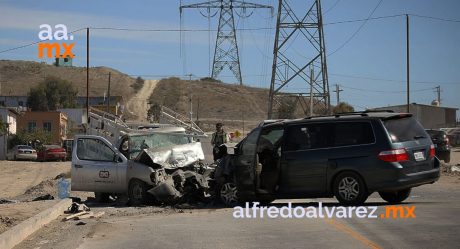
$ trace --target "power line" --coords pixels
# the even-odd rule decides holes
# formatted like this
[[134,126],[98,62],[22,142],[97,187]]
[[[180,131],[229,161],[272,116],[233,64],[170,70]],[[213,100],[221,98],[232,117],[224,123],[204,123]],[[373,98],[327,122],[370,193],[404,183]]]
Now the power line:
[[335,8],[340,1],[341,0],[336,0],[336,2],[329,8],[325,11],[324,11],[323,15],[324,15],[330,11]]
[[[369,93],[369,92],[382,93],[406,93],[406,91],[405,90],[401,91],[392,91],[376,90],[366,89],[351,87],[341,85],[341,87],[353,90],[361,91]],[[416,92],[431,91],[434,89],[432,88],[424,88],[426,89],[421,89],[413,90],[410,92]]]
[[440,21],[449,22],[460,23],[460,20],[450,19],[443,18],[437,17],[429,16],[414,14],[408,14],[411,16],[422,18],[435,20]]
[[368,16],[360,26],[345,42],[332,52],[327,55],[328,56],[329,56],[337,52],[344,47],[357,35],[367,22],[372,16],[377,9],[381,4],[383,1],[384,0],[380,0],[378,3],[370,13]]
[[[15,50],[20,49],[27,47],[43,42],[43,40],[39,40],[41,41],[38,41],[27,44],[16,47],[11,48],[4,50],[0,51],[0,53],[3,53]],[[82,30],[87,29],[85,28],[82,28],[69,32],[69,34],[75,33]]]
[[[365,76],[353,75],[341,74],[333,73],[329,73],[329,75],[343,77],[351,78],[362,79],[377,81],[384,81],[398,83],[403,83],[407,81],[392,79],[378,78]],[[460,84],[460,82],[453,82],[429,81],[412,81],[413,83],[422,84]]]
[[[92,27],[89,29],[100,30],[128,31],[137,32],[195,32],[217,32],[217,30],[213,29],[149,29],[122,28],[108,27]],[[387,19],[392,18],[398,17],[405,16],[405,14],[394,14],[396,15],[391,15],[375,17],[371,17],[363,19],[357,19],[347,20],[325,23],[322,25],[331,25],[351,23],[360,22],[364,22],[363,25],[347,40],[350,40],[357,34],[364,24],[371,20]],[[456,23],[460,23],[460,20],[442,18],[438,17],[429,16],[414,14],[409,14],[409,16],[440,21]],[[43,41],[37,41],[31,43],[7,49],[0,51],[0,53],[3,53],[20,49],[34,45],[39,43]],[[274,27],[260,27],[256,28],[249,28],[239,29],[237,30],[246,31],[269,30],[274,30]],[[81,28],[68,33],[74,33],[85,29],[87,28]],[[343,44],[337,50],[341,49],[341,47],[345,46],[349,41]],[[331,55],[337,51],[334,51],[328,55]],[[426,83],[433,83],[431,82],[423,82]]]

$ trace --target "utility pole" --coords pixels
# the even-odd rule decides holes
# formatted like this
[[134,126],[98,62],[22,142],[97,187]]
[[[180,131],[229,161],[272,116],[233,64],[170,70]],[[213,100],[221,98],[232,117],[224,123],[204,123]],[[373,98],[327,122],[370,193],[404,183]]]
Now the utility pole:
[[406,14],[406,68],[407,86],[407,113],[410,113],[410,61],[409,38],[409,16],[410,15]]
[[313,90],[314,84],[314,69],[311,65],[310,70],[310,98],[309,96],[310,100],[310,116],[314,116],[313,110],[315,109],[313,108],[314,102]]
[[437,100],[440,107],[441,104],[441,88],[439,84],[437,87],[435,87],[437,94]]
[[[319,108],[323,108],[322,112],[325,114],[330,112],[330,100],[325,47],[321,6],[320,0],[311,0],[312,3],[310,7],[305,9],[298,9],[292,8],[289,3],[293,0],[278,0],[278,7],[276,29],[274,43],[272,72],[269,95],[268,112],[268,119],[272,119],[277,117],[281,100],[284,96],[298,96],[298,100],[305,101],[305,97],[308,93],[290,90],[288,87],[295,84],[296,88],[299,89],[310,87],[310,98],[314,95],[316,104]],[[303,47],[303,53],[308,54],[308,59],[304,56],[294,57],[290,51],[296,46],[291,46],[294,42],[298,45]],[[319,71],[315,73],[312,88],[308,68],[313,66],[317,67]],[[306,104],[303,113],[309,112]]]
[[239,52],[238,48],[234,18],[234,10],[238,9],[243,10],[241,14],[235,11],[237,15],[243,18],[249,17],[252,13],[245,16],[246,10],[251,9],[267,8],[273,11],[273,7],[271,6],[247,2],[243,0],[213,0],[195,4],[183,5],[179,6],[181,21],[182,19],[182,9],[191,8],[207,10],[209,19],[211,15],[210,11],[213,9],[220,11],[218,28],[215,47],[212,71],[212,78],[216,79],[221,72],[226,68],[230,70],[238,81],[239,84],[242,85],[242,78],[241,73]]
[[107,98],[107,113],[110,113],[110,94],[111,78],[111,72],[109,72],[108,79],[108,83]]
[[191,81],[191,77],[194,75],[190,74],[188,75],[189,77],[189,97],[190,113],[190,128],[192,128],[193,118],[193,113],[192,98]]
[[88,27],[86,30],[87,31],[86,34],[86,109],[87,123],[88,125],[90,121],[89,118],[89,36],[90,32]]
[[336,92],[336,97],[337,105],[339,105],[340,101],[340,92],[344,91],[342,90],[344,89],[340,89],[340,85],[338,84],[335,85],[336,90],[333,92]]

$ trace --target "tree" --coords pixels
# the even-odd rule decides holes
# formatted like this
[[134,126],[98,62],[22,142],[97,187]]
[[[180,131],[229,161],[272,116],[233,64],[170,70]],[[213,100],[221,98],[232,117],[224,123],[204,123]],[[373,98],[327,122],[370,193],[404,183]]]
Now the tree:
[[135,83],[132,85],[130,86],[134,88],[135,92],[138,92],[141,88],[142,90],[143,84],[144,86],[145,81],[142,77],[137,77]]
[[335,114],[349,112],[354,112],[354,107],[349,104],[345,102],[340,102],[338,105],[333,108],[333,113]]
[[44,81],[39,83],[37,86],[30,89],[27,102],[29,107],[34,111],[53,111],[59,108],[72,108],[76,107],[76,100],[78,92],[71,82],[55,77],[47,77]]
[[1,117],[0,118],[0,136],[5,135],[7,131],[8,125],[7,123],[3,121]]
[[36,129],[35,131],[29,132],[25,130],[18,131],[15,135],[11,136],[8,142],[8,148],[11,148],[10,149],[16,145],[26,144],[30,144],[31,143],[36,145],[41,144],[41,145],[46,144],[50,144],[52,141],[52,137],[51,133],[40,129]]
[[289,97],[284,97],[280,100],[280,104],[278,110],[278,118],[281,119],[290,119],[294,118],[294,116],[296,109],[296,102],[295,98]]

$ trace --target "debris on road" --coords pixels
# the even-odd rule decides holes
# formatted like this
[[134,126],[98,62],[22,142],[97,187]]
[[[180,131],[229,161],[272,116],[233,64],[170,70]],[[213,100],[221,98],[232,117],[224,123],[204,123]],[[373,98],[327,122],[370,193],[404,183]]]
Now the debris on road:
[[0,199],[0,204],[3,204],[16,203],[16,201],[9,200],[5,199]]
[[77,213],[69,215],[69,216],[63,218],[63,221],[66,221],[74,219],[79,216],[87,214],[89,214],[89,212],[87,211],[83,211],[78,213]]
[[441,164],[441,169],[442,175],[449,176],[460,176],[460,165],[455,165],[457,166],[452,165],[444,164],[445,163]]
[[33,199],[32,201],[37,201],[50,200],[54,200],[54,197],[53,196],[49,194],[45,194],[45,195],[40,196]]

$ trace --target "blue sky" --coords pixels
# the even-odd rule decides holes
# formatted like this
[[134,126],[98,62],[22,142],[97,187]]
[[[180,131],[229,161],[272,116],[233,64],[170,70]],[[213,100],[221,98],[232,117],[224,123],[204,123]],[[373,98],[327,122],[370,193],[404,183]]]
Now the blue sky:
[[[342,48],[328,57],[329,83],[332,91],[335,84],[342,85],[341,100],[348,102],[359,109],[405,103],[405,17],[396,17],[370,21]],[[41,0],[14,1],[4,0],[0,2],[0,51],[36,41],[40,24],[66,24],[70,31],[85,27],[107,27],[153,29],[180,29],[179,1],[164,0],[120,1],[56,1]],[[109,66],[131,75],[152,75],[144,78],[158,78],[165,76],[193,74],[200,78],[209,75],[209,63],[212,58],[216,32],[190,32],[182,33],[185,42],[181,43],[179,32],[135,32],[104,30],[91,30],[91,66]],[[460,108],[460,46],[460,22],[447,22],[411,16],[411,71],[412,91],[411,102],[429,104],[435,97],[434,87],[440,84],[442,91],[442,105]],[[248,85],[268,88],[270,83],[274,30],[264,29],[255,31],[238,31],[243,81]],[[460,1],[452,0],[383,0],[373,15],[375,17],[408,13],[412,14],[460,20]],[[366,18],[380,0],[323,0],[324,23]],[[325,25],[326,51],[335,51],[360,27],[360,22]],[[257,10],[251,17],[242,19],[236,18],[237,27],[245,29],[275,27],[275,18],[266,10]],[[183,29],[208,29],[208,19],[201,16],[198,10],[188,9],[183,14]],[[37,57],[37,45],[0,54],[0,59],[27,60],[39,61]],[[74,65],[85,66],[85,31],[75,33]],[[291,5],[300,12],[311,1],[291,0]],[[230,83],[236,81],[229,72],[223,72],[221,79]],[[276,6],[277,0],[254,0],[254,2]],[[217,15],[210,23],[211,29],[217,29]],[[194,3],[200,0],[184,0],[183,3]],[[335,95],[331,94],[332,104],[335,104]],[[301,49],[302,43],[292,46]]]

